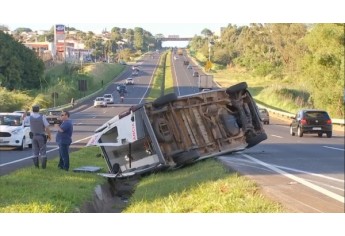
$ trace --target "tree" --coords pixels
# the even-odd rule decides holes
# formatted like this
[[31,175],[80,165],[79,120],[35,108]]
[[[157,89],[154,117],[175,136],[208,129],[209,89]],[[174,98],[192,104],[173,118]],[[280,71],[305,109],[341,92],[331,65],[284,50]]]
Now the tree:
[[209,37],[213,35],[212,31],[206,28],[204,28],[201,32],[201,34],[205,36],[205,37]]
[[136,27],[134,30],[134,46],[136,50],[143,50],[144,46],[144,42],[143,29],[139,27]]
[[307,50],[301,62],[302,64],[300,73],[304,75],[312,92],[314,107],[328,109],[333,116],[344,117],[344,111],[343,95],[344,91],[344,44],[345,36],[344,32],[345,28],[345,24],[316,24],[306,36],[303,40],[303,42],[307,48]]
[[18,42],[11,36],[0,31],[0,82],[1,86],[6,88],[10,90],[17,89],[33,89],[42,88],[41,81],[43,77],[44,67],[44,63],[36,56],[35,52]]

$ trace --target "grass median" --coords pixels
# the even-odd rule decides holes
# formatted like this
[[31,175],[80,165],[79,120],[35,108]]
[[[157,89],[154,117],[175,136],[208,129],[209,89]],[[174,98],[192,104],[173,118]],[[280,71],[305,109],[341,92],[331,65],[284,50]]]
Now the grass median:
[[[189,213],[201,212],[205,213],[258,212],[283,212],[282,207],[277,203],[273,202],[261,195],[259,189],[254,183],[232,171],[228,170],[220,163],[214,159],[209,159],[180,169],[153,174],[142,178],[134,188],[134,192],[127,206],[122,212],[129,213],[143,213],[147,212],[164,213],[172,212]],[[94,194],[95,186],[107,183],[106,179],[94,173],[78,173],[71,171],[67,172],[57,169],[58,157],[48,161],[47,169],[37,169],[33,167],[24,168],[0,178],[0,213],[66,213],[77,212],[87,202],[91,201]],[[103,172],[107,172],[106,164],[102,157],[96,157],[100,150],[96,147],[86,147],[70,154],[71,169],[82,166],[101,166]]]

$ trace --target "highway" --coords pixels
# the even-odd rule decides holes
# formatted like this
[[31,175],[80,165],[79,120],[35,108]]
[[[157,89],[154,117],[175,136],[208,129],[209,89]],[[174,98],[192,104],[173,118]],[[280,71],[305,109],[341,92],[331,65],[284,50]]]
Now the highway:
[[[235,170],[252,179],[259,184],[265,194],[272,199],[282,203],[286,207],[289,212],[304,212],[308,213],[331,212],[345,212],[344,205],[344,152],[345,148],[344,139],[344,130],[333,130],[333,137],[329,139],[324,136],[320,138],[316,135],[304,135],[302,139],[297,136],[291,136],[289,132],[289,121],[280,118],[271,117],[270,125],[265,125],[264,128],[268,135],[268,139],[258,145],[239,153],[235,153],[228,155],[218,157],[219,160],[230,169]],[[192,71],[183,64],[183,60],[188,60],[187,56],[180,56],[177,60],[172,59],[173,65],[173,75],[175,75],[178,86],[176,93],[181,96],[190,93],[198,92],[197,83],[197,78],[192,76]],[[193,66],[197,72],[202,73],[201,69]]]
[[[272,116],[269,124],[264,126],[269,138],[258,145],[244,151],[218,157],[219,161],[229,168],[235,170],[252,179],[259,185],[265,195],[283,204],[289,212],[344,212],[344,131],[333,130],[333,138],[320,138],[315,135],[304,135],[302,138],[290,135],[288,122]],[[123,83],[131,74],[131,67],[109,86],[104,93],[112,93],[115,99],[115,104],[111,104],[106,108],[93,108],[93,100],[87,101],[71,111],[75,129],[73,137],[74,142],[72,146],[73,150],[84,147],[95,129],[132,105],[144,102],[144,98],[148,94],[154,71],[158,62],[158,56],[152,58],[148,56],[138,63],[140,71],[138,76],[134,78],[135,84],[127,86],[128,91],[123,103],[119,103],[119,97],[116,91],[116,83]],[[179,96],[198,92],[197,83],[197,78],[192,76],[192,72],[183,63],[184,55],[175,60],[172,58],[173,75],[176,79],[175,84],[179,86],[176,92]],[[2,148],[0,152],[0,174],[3,175],[22,167],[32,165],[31,154],[31,148],[21,151],[9,150]],[[53,141],[48,143],[49,150],[48,158],[57,158],[57,144]]]
[[[153,58],[147,56],[137,63],[139,70],[138,76],[134,77],[134,85],[127,85],[127,93],[122,104],[120,101],[120,97],[116,90],[116,84],[123,84],[128,77],[132,77],[132,69],[130,65],[125,72],[106,88],[106,90],[81,104],[78,104],[74,109],[70,111],[74,125],[73,142],[71,146],[71,151],[84,147],[95,130],[103,124],[121,112],[126,110],[132,105],[145,102],[145,98],[149,90],[153,77],[153,73],[158,64],[159,57],[158,54]],[[33,165],[32,164],[32,150],[28,148],[22,151],[13,150],[13,148],[0,147],[0,176],[7,174],[19,168]],[[93,99],[98,96],[103,96],[103,94],[113,94],[114,98],[114,104],[108,104],[108,107],[98,108],[93,108]],[[47,143],[47,148],[48,164],[49,166],[49,159],[54,158],[58,156],[58,149],[55,140],[55,134],[54,127],[51,126],[53,140]]]

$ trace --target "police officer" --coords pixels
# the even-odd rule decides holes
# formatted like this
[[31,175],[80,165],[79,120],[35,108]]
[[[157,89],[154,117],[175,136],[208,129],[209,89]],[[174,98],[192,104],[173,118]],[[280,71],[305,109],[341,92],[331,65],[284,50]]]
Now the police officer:
[[39,156],[41,159],[41,165],[42,169],[45,169],[46,167],[47,162],[46,147],[47,140],[51,140],[51,132],[49,128],[49,124],[45,116],[39,113],[40,108],[39,105],[34,105],[32,108],[32,112],[29,116],[25,118],[25,122],[29,122],[32,134],[32,141],[33,157],[33,161],[36,168],[39,168]]

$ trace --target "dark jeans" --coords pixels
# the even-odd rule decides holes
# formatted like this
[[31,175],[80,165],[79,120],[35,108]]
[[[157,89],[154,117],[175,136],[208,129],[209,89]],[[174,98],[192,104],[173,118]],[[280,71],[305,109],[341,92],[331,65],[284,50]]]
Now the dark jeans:
[[59,162],[58,167],[67,171],[69,170],[69,148],[70,144],[59,144],[59,152],[60,158]]

